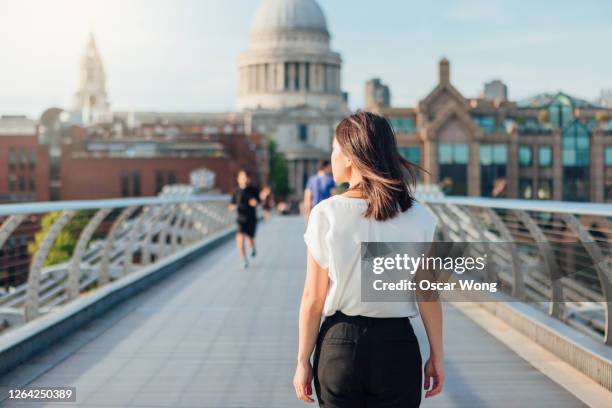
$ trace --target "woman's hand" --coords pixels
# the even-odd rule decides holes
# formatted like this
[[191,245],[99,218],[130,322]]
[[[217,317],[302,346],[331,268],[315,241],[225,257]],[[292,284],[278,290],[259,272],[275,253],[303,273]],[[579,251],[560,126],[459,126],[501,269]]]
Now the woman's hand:
[[428,360],[425,365],[424,370],[424,389],[427,390],[425,398],[433,397],[441,392],[443,387],[445,377],[444,374],[444,369],[443,360],[432,356]]
[[311,398],[312,392],[312,385],[311,385],[313,377],[312,366],[310,362],[306,362],[302,363],[300,362],[297,366],[293,381],[294,388],[298,399],[309,403],[313,403],[315,399]]
[[254,198],[250,198],[248,202],[251,207],[255,207],[257,204],[257,200]]

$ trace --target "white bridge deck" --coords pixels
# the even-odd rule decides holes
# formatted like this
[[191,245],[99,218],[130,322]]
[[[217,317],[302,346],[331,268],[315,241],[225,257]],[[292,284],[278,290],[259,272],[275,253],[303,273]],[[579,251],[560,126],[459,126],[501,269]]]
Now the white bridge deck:
[[[242,407],[281,408],[309,406],[296,400],[291,382],[295,364],[298,310],[305,269],[305,247],[302,240],[304,221],[296,217],[278,217],[260,227],[258,239],[258,254],[247,271],[242,269],[231,240],[159,284],[92,322],[51,349],[0,380],[2,387],[26,383],[32,386],[76,386],[77,403],[48,403],[54,407]],[[447,306],[445,310],[445,330],[447,385],[442,395],[423,402],[423,407],[579,407],[584,405],[572,395],[515,354],[453,307]],[[42,404],[12,403],[5,400],[4,406],[27,407]],[[425,343],[422,326],[415,322],[422,347]]]

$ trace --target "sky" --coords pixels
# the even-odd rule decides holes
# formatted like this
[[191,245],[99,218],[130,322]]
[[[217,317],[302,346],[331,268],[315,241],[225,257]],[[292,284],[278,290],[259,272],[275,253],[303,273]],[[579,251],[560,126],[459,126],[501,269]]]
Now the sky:
[[[342,84],[350,96],[350,107],[355,109],[363,106],[365,81],[378,76],[391,87],[393,106],[413,106],[436,85],[438,60],[444,56],[451,60],[451,81],[467,97],[478,97],[485,81],[500,78],[508,85],[510,99],[518,100],[543,92],[561,91],[594,101],[602,88],[612,89],[612,1],[578,1],[552,0],[525,1],[509,0],[434,0],[430,1],[396,0],[317,0],[325,12],[332,39],[332,49],[341,53],[343,60]],[[77,83],[79,59],[90,31],[94,32],[105,66],[109,99],[114,110],[211,111],[235,111],[238,82],[237,62],[240,53],[247,49],[251,20],[261,0],[0,0],[0,114],[25,114],[35,118],[51,106],[70,108]]]

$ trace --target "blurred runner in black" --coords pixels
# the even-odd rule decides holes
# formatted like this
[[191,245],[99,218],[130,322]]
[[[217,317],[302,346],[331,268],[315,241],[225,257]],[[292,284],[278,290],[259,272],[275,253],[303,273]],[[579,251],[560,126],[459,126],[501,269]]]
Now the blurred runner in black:
[[243,260],[244,269],[248,267],[248,259],[245,248],[245,237],[249,242],[251,249],[251,254],[254,258],[256,254],[255,243],[255,234],[257,221],[256,214],[256,209],[257,205],[260,201],[259,194],[256,188],[250,185],[250,178],[247,171],[243,170],[238,172],[237,181],[238,185],[232,196],[232,200],[230,206],[230,210],[237,209],[237,220],[238,228],[236,236],[236,240],[240,254]]

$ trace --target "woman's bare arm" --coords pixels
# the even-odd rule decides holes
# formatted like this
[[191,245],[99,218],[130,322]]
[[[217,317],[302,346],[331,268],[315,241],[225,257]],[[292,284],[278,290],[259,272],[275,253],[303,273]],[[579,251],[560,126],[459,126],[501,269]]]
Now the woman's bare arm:
[[[424,389],[427,390],[425,397],[431,397],[436,395],[442,391],[444,380],[444,369],[443,360],[444,356],[443,343],[443,323],[442,308],[439,300],[436,295],[436,299],[419,300],[418,303],[420,313],[427,335],[430,348],[430,355],[424,369]],[[433,379],[433,383],[429,382]]]
[[301,400],[307,402],[315,402],[311,397],[312,393],[312,367],[310,361],[311,356],[314,349],[319,329],[324,303],[328,288],[329,283],[328,270],[320,266],[312,256],[309,250],[308,254],[306,279],[300,307],[299,318],[299,341],[296,372],[293,381],[297,396]]

